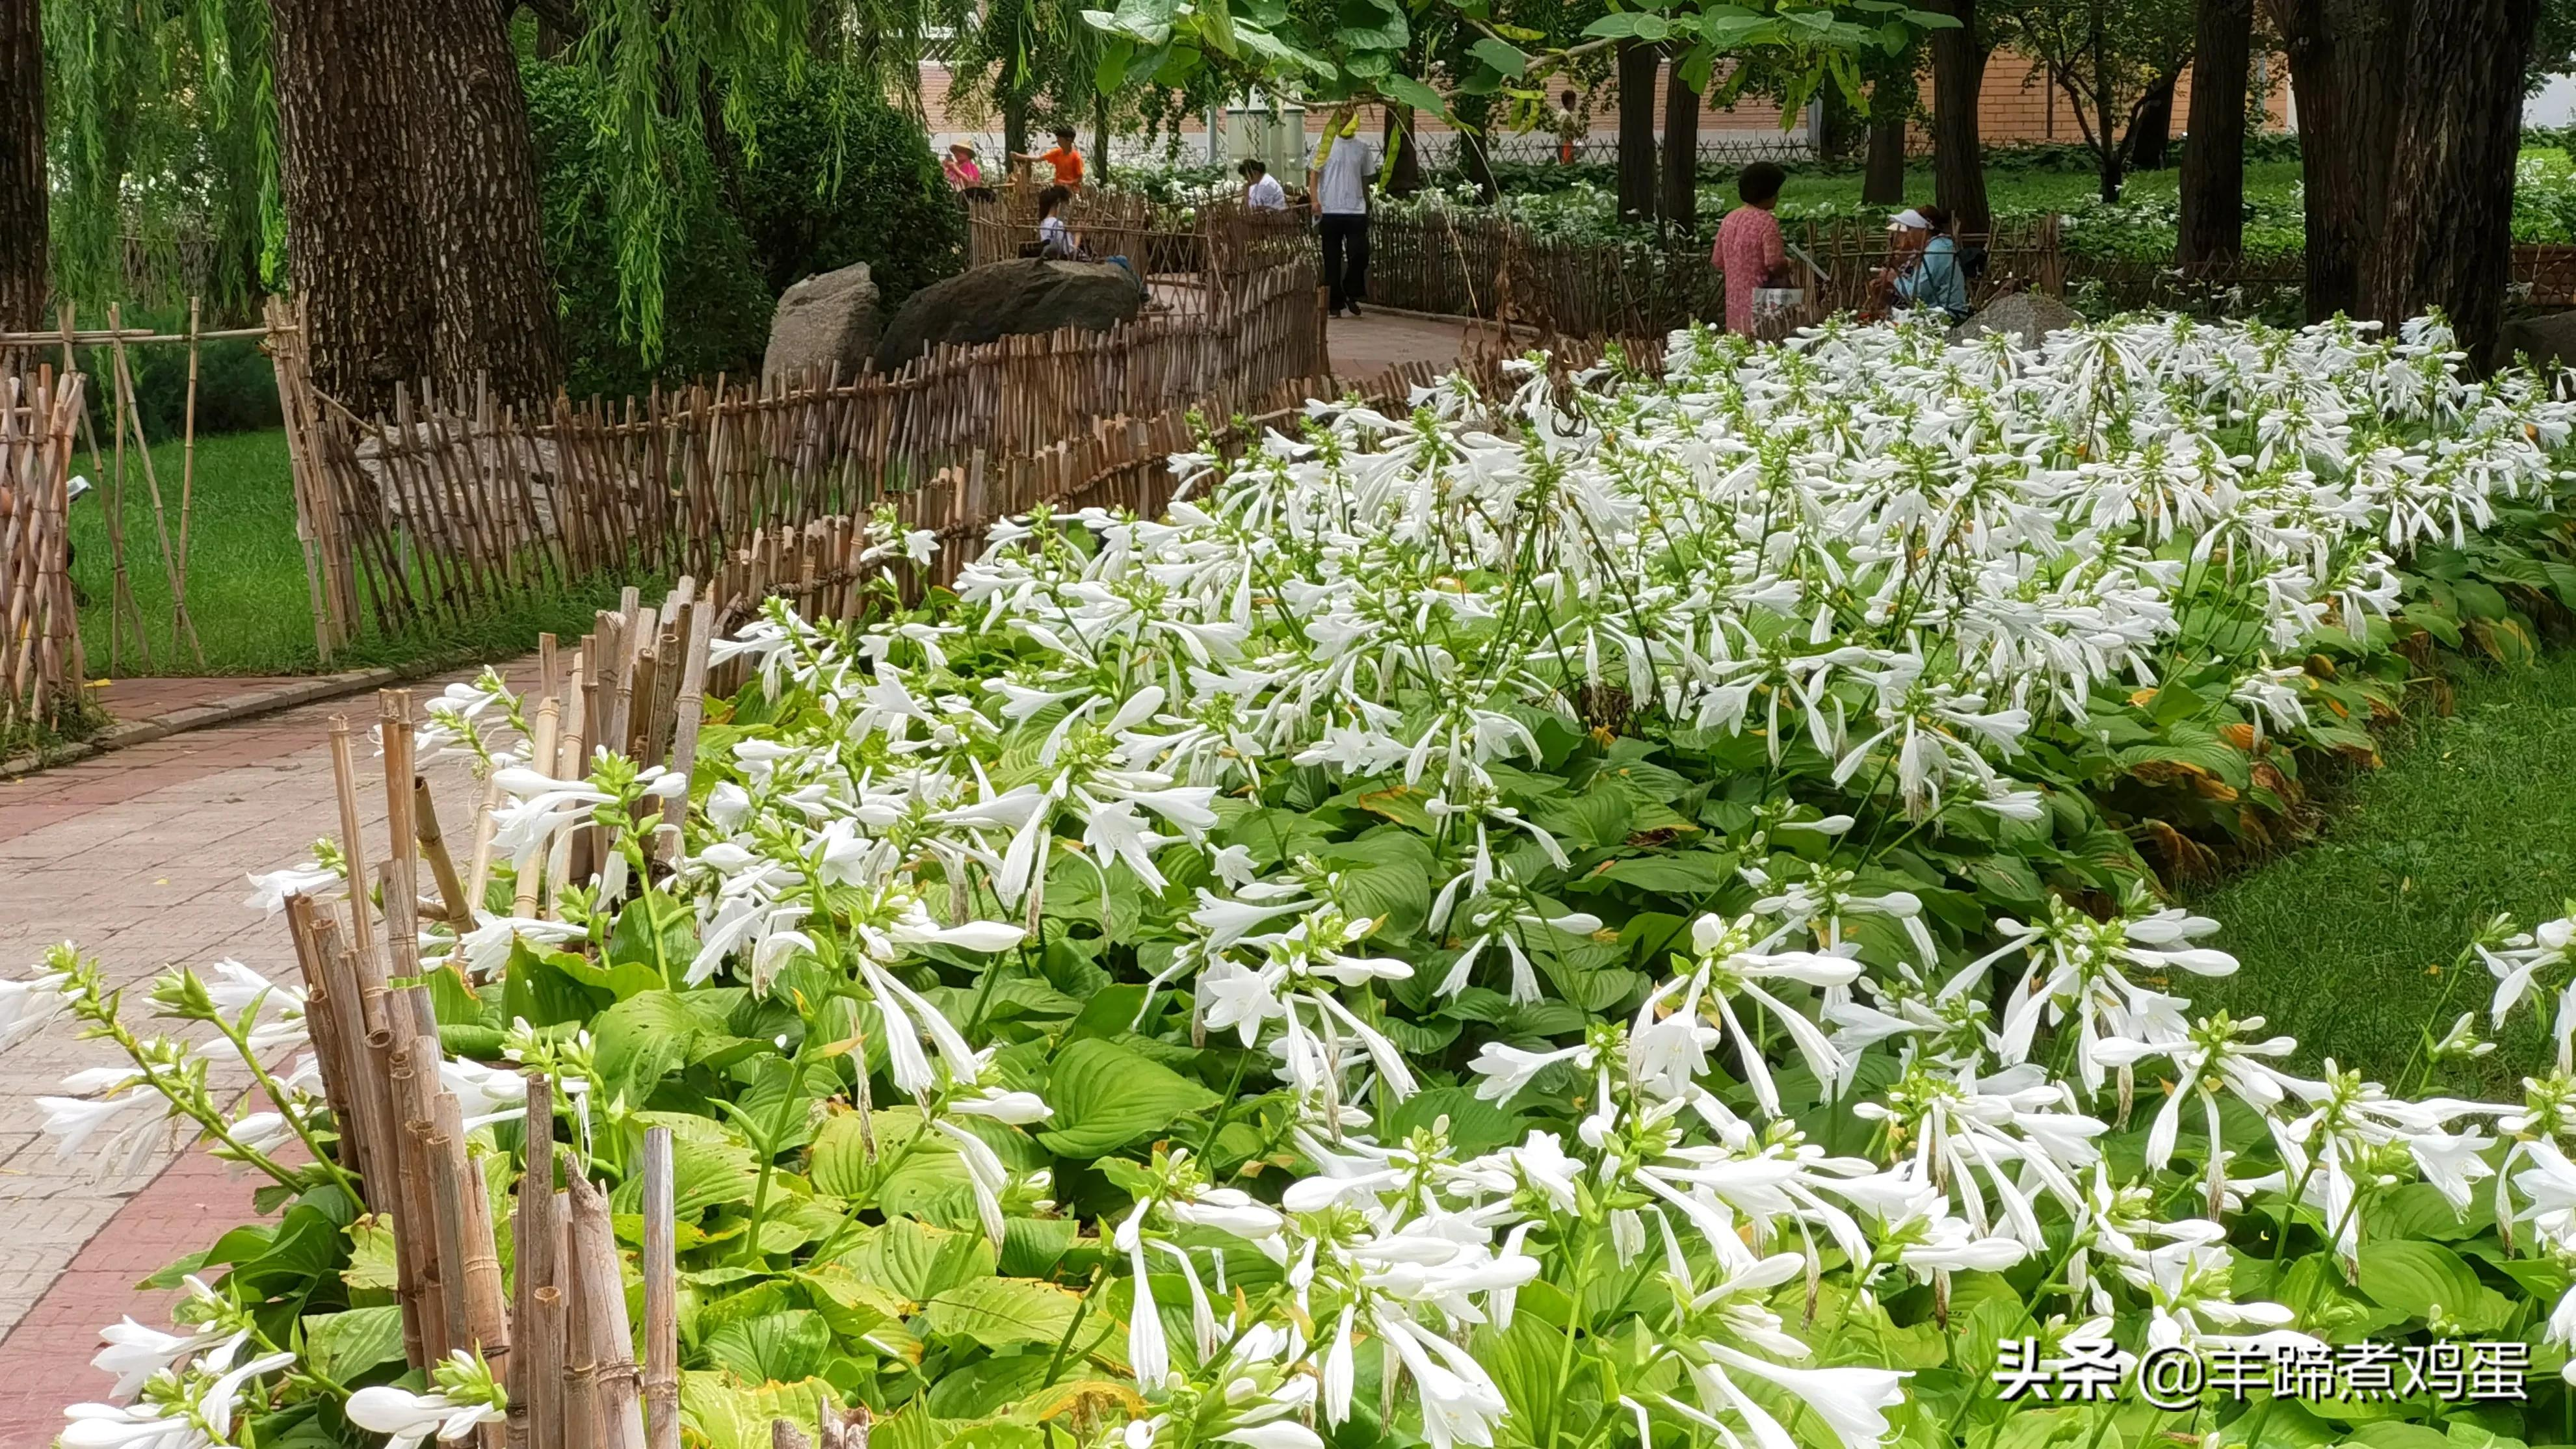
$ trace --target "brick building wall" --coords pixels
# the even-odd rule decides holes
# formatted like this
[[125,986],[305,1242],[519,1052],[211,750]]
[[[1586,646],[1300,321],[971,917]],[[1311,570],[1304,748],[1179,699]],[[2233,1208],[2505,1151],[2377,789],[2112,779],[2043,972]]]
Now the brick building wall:
[[[1982,81],[1979,106],[1981,135],[1988,144],[2080,143],[2084,136],[2068,98],[2025,57],[2004,50],[1990,57]],[[919,82],[929,129],[940,145],[956,139],[970,140],[989,159],[999,153],[1001,133],[999,119],[951,98],[951,77],[944,65],[924,64]],[[1777,140],[1785,149],[1803,149],[1807,138],[1804,115],[1783,118],[1777,106],[1765,98],[1748,98],[1730,107],[1704,110],[1699,128],[1704,142]],[[1583,93],[1595,141],[1586,150],[1597,153],[1616,134],[1618,101],[1615,81],[1605,80]],[[2286,67],[2276,58],[2258,64],[2255,81],[2265,88],[2268,124],[2278,130],[2292,126]],[[1194,160],[1206,156],[1204,114],[1188,117],[1181,126],[1180,155]],[[1554,138],[1544,133],[1497,138],[1497,148],[1506,155],[1535,154],[1551,149]],[[1112,161],[1162,155],[1166,142],[1121,137]],[[1452,129],[1428,116],[1419,124],[1426,151],[1445,153]],[[2190,80],[2187,70],[2177,87],[2173,125],[2179,134],[2188,115]],[[1327,111],[1315,108],[1304,115],[1308,145],[1323,132]],[[1383,112],[1373,106],[1362,109],[1362,124],[1371,135],[1383,134]],[[1658,75],[1656,110],[1659,131],[1670,67]],[[1933,90],[1928,74],[1920,83],[1923,105],[1928,112]],[[1085,147],[1091,143],[1087,119],[1080,129]],[[1043,149],[1045,137],[1032,138]]]

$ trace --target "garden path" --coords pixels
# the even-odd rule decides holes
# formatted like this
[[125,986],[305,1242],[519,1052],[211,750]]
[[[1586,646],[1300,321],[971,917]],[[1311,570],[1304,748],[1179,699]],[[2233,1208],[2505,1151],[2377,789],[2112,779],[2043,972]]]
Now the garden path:
[[[245,908],[246,875],[299,862],[316,836],[338,833],[327,741],[330,716],[372,717],[374,700],[362,696],[315,703],[239,723],[188,732],[0,783],[0,972],[20,976],[49,945],[69,938],[98,957],[112,983],[141,983],[171,964],[207,965],[230,956],[276,979],[293,980],[296,970],[283,921]],[[58,1163],[34,1099],[73,1070],[102,1061],[101,1050],[59,1022],[0,1056],[0,1213],[11,1219],[0,1243],[0,1446],[49,1443],[64,1403],[104,1392],[109,1381],[86,1366],[98,1328],[125,1313],[162,1328],[170,1294],[136,1294],[133,1283],[206,1240],[211,1225],[247,1220],[251,1187],[197,1152],[177,1162],[165,1144],[141,1173],[102,1176],[83,1162]],[[441,798],[455,801],[467,778],[460,759],[426,767]],[[382,791],[362,791],[367,829],[382,833]],[[444,679],[415,685],[415,699],[436,694]],[[533,678],[533,659],[507,672]],[[361,771],[372,765],[372,746],[362,744]]]
[[1329,320],[1327,340],[1332,368],[1337,377],[1356,380],[1369,378],[1394,366],[1415,361],[1427,361],[1444,365],[1458,360],[1465,339],[1471,330],[1491,332],[1490,325],[1416,314],[1397,314],[1371,309],[1358,318],[1335,317]]

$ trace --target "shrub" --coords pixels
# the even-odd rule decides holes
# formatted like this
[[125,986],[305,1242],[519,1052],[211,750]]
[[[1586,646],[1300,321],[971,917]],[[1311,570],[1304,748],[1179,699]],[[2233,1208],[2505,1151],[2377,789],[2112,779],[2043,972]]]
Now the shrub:
[[620,328],[618,248],[608,209],[611,158],[595,123],[600,97],[596,76],[584,67],[523,58],[532,137],[538,160],[547,257],[556,281],[568,388],[575,396],[640,394],[658,381],[681,381],[722,371],[757,371],[775,297],[765,285],[751,247],[734,215],[720,204],[712,163],[699,140],[677,125],[665,127],[664,142],[674,175],[674,204],[665,251],[665,313],[661,353],[651,358]]
[[948,187],[921,123],[872,96],[855,94],[855,79],[829,66],[815,66],[798,84],[775,78],[761,82],[751,99],[755,124],[750,149],[726,168],[724,191],[773,296],[803,277],[865,261],[887,307],[963,267],[965,238],[964,211]]
[[[2287,333],[2150,318],[2019,347],[1916,328],[1822,328],[1789,348],[1685,334],[1662,380],[1602,373],[1564,397],[1541,367],[1500,400],[1453,379],[1389,414],[1331,405],[1236,463],[1184,454],[1188,497],[1159,522],[1101,509],[1007,521],[955,584],[908,608],[889,577],[866,618],[813,624],[775,599],[721,651],[753,681],[711,710],[688,780],[603,753],[579,782],[526,767],[527,708],[493,675],[431,707],[425,743],[472,752],[502,788],[496,907],[566,830],[596,828],[610,867],[530,918],[425,925],[421,949],[454,1090],[495,1188],[523,1157],[518,1066],[547,1073],[578,1163],[631,1222],[644,1132],[673,1131],[688,1416],[710,1443],[753,1444],[770,1417],[863,1402],[889,1445],[1280,1449],[1700,1443],[1806,1449],[2498,1444],[2559,1433],[2576,1311],[2576,1050],[2562,1037],[2515,1104],[2427,1096],[2478,1033],[2435,1021],[2386,1089],[2357,1069],[2300,1077],[2258,1021],[2190,1013],[2189,983],[2237,968],[2154,882],[2285,809],[2303,758],[2360,750],[2431,644],[2523,637],[2540,599],[2576,600],[2560,501],[2576,413],[2526,373],[2463,381],[2438,323],[2383,340],[2347,323]],[[403,1393],[383,1222],[359,1224],[318,1103],[264,1076],[259,1114],[234,1116],[189,1048],[133,1035],[100,968],[66,945],[0,996],[15,1025],[66,1012],[124,1054],[49,1103],[48,1131],[110,1158],[157,1141],[171,1106],[271,1180],[294,1230],[233,1232],[191,1259],[190,1341],[129,1329],[102,1360],[136,1369],[137,1406],[82,1406],[86,1443],[136,1442],[164,1412],[237,1402],[256,1442],[332,1442],[352,1388],[464,1426],[494,1395],[469,1355],[432,1406]],[[2524,1400],[2458,1407],[2427,1387],[2339,1394],[2338,1346],[2381,1339],[2416,1355],[2471,1337],[2520,1357]],[[2576,920],[2488,927],[2447,969],[2496,982],[2492,1016],[2558,1011],[2576,973]],[[297,1039],[296,1002],[229,963],[218,982],[176,971],[149,1001],[244,1058]],[[2081,1358],[2119,1378],[2184,1348],[2239,1366],[2160,1404],[2014,1396],[2011,1377]],[[256,882],[263,898],[335,888],[338,851]],[[875,559],[930,557],[889,508],[870,524]]]

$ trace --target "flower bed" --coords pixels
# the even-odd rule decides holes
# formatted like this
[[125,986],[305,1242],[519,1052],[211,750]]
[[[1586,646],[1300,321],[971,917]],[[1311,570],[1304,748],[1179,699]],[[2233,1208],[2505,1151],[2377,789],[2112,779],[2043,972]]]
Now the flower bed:
[[[2361,754],[2432,647],[2527,652],[2539,613],[2576,601],[2558,493],[2575,411],[2524,376],[2458,381],[2440,327],[2283,331],[2160,322],[1950,348],[1926,331],[1832,327],[1783,348],[1678,336],[1661,379],[1605,372],[1492,399],[1452,380],[1400,415],[1332,405],[1237,462],[1186,454],[1168,516],[1040,515],[1003,524],[951,593],[822,627],[775,605],[713,656],[751,679],[708,711],[687,776],[602,753],[582,781],[552,777],[553,706],[459,689],[415,743],[481,755],[499,788],[493,880],[467,930],[427,923],[419,948],[472,1163],[497,1199],[527,1160],[527,1099],[630,1245],[658,1211],[639,1170],[648,1128],[670,1133],[680,1430],[728,1447],[863,1406],[892,1445],[1510,1445],[1939,1446],[2561,1442],[2575,1199],[2570,920],[2482,940],[2497,1016],[2562,990],[2558,1053],[2514,1104],[2427,1097],[2477,1024],[2436,1025],[2393,1083],[2291,1073],[2259,1022],[2192,1016],[2188,980],[2233,971],[2208,921],[2158,903],[2157,880],[2285,828],[2308,760]],[[75,1408],[74,1444],[371,1443],[359,1430],[492,1434],[500,1387],[470,1350],[425,1382],[407,1356],[385,1223],[356,1210],[339,1144],[311,1073],[264,1075],[259,1113],[225,1113],[184,1045],[137,1037],[70,947],[4,998],[19,1030],[68,1009],[125,1049],[55,1104],[69,1148],[137,1141],[175,1110],[274,1181],[287,1218],[213,1243],[177,1336],[126,1328],[103,1360],[135,1402]],[[232,969],[162,982],[153,1009],[255,1061],[302,1037],[298,992]],[[2182,1350],[2285,1364],[2308,1378],[2199,1384],[2173,1407],[2012,1393],[2041,1366],[2114,1377]],[[2382,1398],[2344,1373],[2362,1339],[2416,1352],[2466,1338],[2490,1388],[2519,1362],[2527,1400],[2453,1405],[2419,1377]],[[333,847],[266,890],[331,894]]]

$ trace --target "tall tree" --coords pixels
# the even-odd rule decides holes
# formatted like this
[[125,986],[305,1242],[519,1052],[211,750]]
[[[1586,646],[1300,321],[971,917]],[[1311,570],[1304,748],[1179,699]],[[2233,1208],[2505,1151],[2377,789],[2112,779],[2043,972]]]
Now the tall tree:
[[2245,143],[2253,9],[2252,0],[2197,0],[2188,135],[2179,178],[2178,263],[2190,271],[2232,263],[2242,252]]
[[2373,273],[2372,258],[2382,226],[2398,113],[2404,98],[2404,47],[2414,10],[2412,0],[2276,0],[2275,22],[2290,68],[2301,136],[2306,306],[2312,319],[2362,311],[2364,279]]
[[1901,202],[1904,196],[1908,121],[1919,103],[1913,67],[1908,66],[1900,73],[1882,74],[1872,84],[1868,108],[1868,129],[1861,198],[1866,206],[1886,206]]
[[434,315],[433,350],[439,378],[451,387],[485,374],[501,398],[534,399],[550,393],[562,378],[555,291],[543,251],[538,190],[525,93],[503,11],[493,0],[408,0],[386,14],[408,17],[409,103],[402,117],[415,205],[425,233]]
[[2176,82],[2193,53],[2194,17],[2191,0],[1996,0],[1986,15],[1987,32],[1996,44],[2027,58],[2033,71],[2069,100],[2080,135],[2096,160],[2100,196],[2106,202],[2117,202],[2128,169],[2145,154],[2160,168]]
[[13,240],[0,248],[0,329],[40,328],[51,287],[48,246],[49,221],[45,108],[45,65],[39,0],[0,0],[0,234]]
[[304,301],[313,334],[306,341],[317,387],[356,410],[370,411],[389,405],[394,387],[434,373],[435,304],[424,279],[429,269],[427,240],[416,208],[407,127],[388,122],[409,104],[396,7],[379,7],[366,0],[271,0],[283,172],[293,287]]
[[1676,63],[1666,91],[1664,114],[1661,215],[1677,236],[1695,236],[1697,215],[1696,191],[1701,95],[1706,76],[1693,79]]
[[2372,314],[2391,323],[2434,306],[2445,311],[2472,360],[2489,360],[2500,336],[2510,257],[2512,196],[2519,142],[2521,87],[2541,0],[2456,0],[2450,5],[2418,4],[2404,46],[2407,67],[2389,171],[2385,225],[2366,280],[2366,303]]
[[2128,171],[2159,171],[2167,165],[2175,98],[2181,72],[2179,68],[2166,71],[2153,79],[2134,113],[2125,142],[2125,164]]
[[1956,26],[1932,30],[1930,38],[1934,92],[1932,126],[1935,199],[1967,234],[1986,233],[1992,225],[1984,173],[1978,109],[1988,50],[1979,26],[1978,0],[1928,0],[1931,9],[1956,21]]
[[1422,176],[1422,165],[1416,130],[1416,116],[1411,106],[1389,104],[1383,107],[1382,144],[1380,154],[1384,159],[1386,193],[1396,196],[1409,196],[1420,192]]
[[1617,210],[1623,221],[1652,221],[1656,215],[1656,81],[1662,60],[1658,46],[1632,37],[1618,43],[1618,79]]

